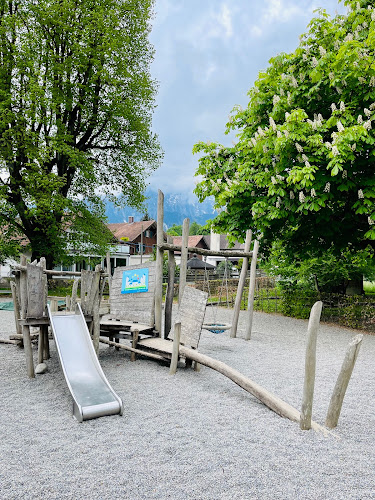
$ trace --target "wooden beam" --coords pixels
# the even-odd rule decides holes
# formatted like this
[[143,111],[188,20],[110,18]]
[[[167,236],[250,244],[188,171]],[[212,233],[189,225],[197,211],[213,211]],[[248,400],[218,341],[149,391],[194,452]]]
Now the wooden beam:
[[166,362],[167,360],[162,356],[149,352],[138,349],[133,348],[124,344],[119,343],[108,340],[102,337],[98,338],[102,343],[123,349],[143,356],[152,358],[161,361],[159,360]]
[[163,251],[162,247],[164,240],[164,195],[162,191],[158,189],[157,221],[157,245],[156,254],[155,299],[155,329],[159,332],[159,336],[162,337],[161,324],[162,326],[162,298],[163,276]]
[[[165,306],[164,329],[164,338],[167,338],[170,332],[172,323],[172,312],[174,293],[175,264],[174,252],[169,250],[168,255],[168,280],[166,297],[165,302]],[[173,237],[168,234],[167,239],[168,243],[173,241]]]
[[174,335],[173,344],[172,355],[169,374],[172,375],[176,374],[179,355],[179,351],[181,334],[181,324],[180,322],[176,322],[174,328]]
[[[241,258],[246,257],[251,258],[254,252],[249,252],[245,253],[244,251],[238,250],[230,250],[216,251],[204,249],[196,247],[188,247],[188,253],[195,253],[199,255],[210,256],[235,257]],[[160,247],[161,250],[164,250],[181,252],[181,246],[169,244],[164,242]]]

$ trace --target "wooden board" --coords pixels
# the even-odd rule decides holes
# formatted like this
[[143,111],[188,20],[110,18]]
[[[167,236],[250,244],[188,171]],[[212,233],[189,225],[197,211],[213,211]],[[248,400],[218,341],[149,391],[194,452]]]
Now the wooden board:
[[43,271],[42,267],[31,264],[27,264],[27,307],[26,318],[39,318],[45,316],[45,306],[44,302],[45,288],[45,283],[43,277]]
[[170,354],[172,354],[173,344],[174,343],[169,340],[158,338],[148,338],[142,340],[138,342],[137,346],[141,347],[145,347],[162,352]]
[[[155,261],[143,264],[116,268],[113,276],[111,286],[110,309],[110,315],[118,319],[122,319],[133,322],[138,322],[150,326],[154,326],[155,308]],[[121,292],[123,271],[129,271],[144,268],[149,268],[149,276],[148,291],[144,292],[123,294]]]
[[[206,305],[208,296],[207,292],[201,291],[186,285],[179,309],[179,319],[181,323],[181,333],[180,342],[187,347],[197,349],[199,343],[202,326],[205,314]],[[168,338],[173,339],[173,332],[172,330]]]

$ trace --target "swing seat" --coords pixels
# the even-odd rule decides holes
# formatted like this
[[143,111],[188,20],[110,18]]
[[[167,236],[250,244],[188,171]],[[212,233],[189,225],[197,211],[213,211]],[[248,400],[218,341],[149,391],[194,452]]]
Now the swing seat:
[[202,329],[203,328],[216,334],[224,333],[224,331],[231,329],[232,324],[222,323],[206,323],[202,325]]

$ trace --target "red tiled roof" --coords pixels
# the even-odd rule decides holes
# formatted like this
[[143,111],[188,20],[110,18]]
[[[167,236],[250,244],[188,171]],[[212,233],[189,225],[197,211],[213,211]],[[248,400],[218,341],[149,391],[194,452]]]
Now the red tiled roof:
[[128,223],[111,223],[107,224],[108,228],[119,241],[122,238],[128,238],[128,241],[133,241],[144,231],[155,225],[155,231],[156,229],[156,220],[150,220],[148,221],[144,221]]
[[[197,247],[199,243],[203,240],[205,249],[206,248],[208,248],[205,240],[203,235],[193,235],[188,237],[188,247]],[[173,245],[180,246],[182,245],[182,236],[173,236]]]

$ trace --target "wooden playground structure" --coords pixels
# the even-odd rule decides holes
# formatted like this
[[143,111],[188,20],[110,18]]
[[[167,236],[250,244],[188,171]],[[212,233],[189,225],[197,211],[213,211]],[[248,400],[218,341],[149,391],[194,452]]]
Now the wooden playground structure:
[[[80,304],[97,355],[99,350],[99,342],[130,351],[132,361],[138,355],[170,363],[170,374],[176,373],[179,358],[184,358],[187,365],[194,364],[194,369],[199,370],[199,365],[204,365],[224,375],[255,397],[279,415],[300,423],[301,429],[313,429],[327,433],[327,429],[312,421],[312,406],[314,389],[316,340],[318,332],[322,303],[316,303],[312,310],[308,327],[308,342],[306,351],[304,392],[301,412],[291,406],[226,364],[200,353],[198,347],[202,327],[208,329],[204,322],[208,293],[186,286],[187,257],[189,252],[204,256],[239,257],[243,261],[230,328],[230,337],[235,338],[237,334],[238,319],[248,266],[250,261],[250,281],[246,316],[247,320],[245,339],[250,340],[252,331],[256,265],[259,243],[255,241],[251,252],[251,231],[246,232],[245,250],[214,251],[188,246],[189,220],[184,220],[181,246],[173,245],[170,240],[165,241],[163,229],[164,210],[163,193],[159,191],[158,205],[156,262],[116,269],[113,278],[97,266],[94,271],[70,272],[47,270],[43,257],[39,262],[27,263],[24,255],[19,265],[15,265],[15,280],[11,283],[17,331],[15,338],[24,345],[27,375],[32,378],[35,374],[30,329],[37,326],[39,333],[33,336],[38,339],[38,358],[37,371],[50,356],[48,327],[50,323],[47,311],[48,285],[47,276],[68,275],[79,277],[81,284],[81,295]],[[358,336],[350,343],[332,398],[325,425],[331,429],[337,425],[342,403],[362,338]],[[177,320],[172,326],[172,314],[175,261],[174,252],[181,252],[180,276],[178,302],[179,312]],[[124,277],[130,272],[147,275],[147,286],[138,293],[126,293]],[[105,282],[108,278],[110,297],[110,313],[100,317],[100,307]],[[163,301],[163,252],[168,252],[168,282],[164,308],[164,330],[162,321]],[[67,314],[75,310],[77,302],[77,289],[79,280],[75,279],[70,304],[66,304]],[[130,339],[130,345],[120,340]]]

